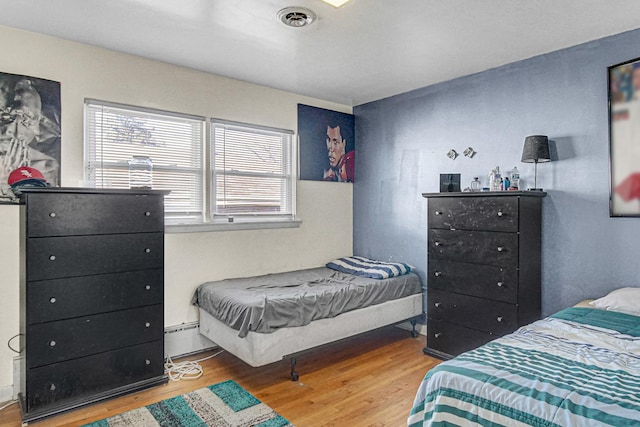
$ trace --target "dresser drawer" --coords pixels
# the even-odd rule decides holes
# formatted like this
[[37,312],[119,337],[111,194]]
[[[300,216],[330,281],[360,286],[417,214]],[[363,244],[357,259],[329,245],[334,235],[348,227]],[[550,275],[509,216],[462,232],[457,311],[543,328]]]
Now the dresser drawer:
[[430,198],[428,205],[428,224],[430,228],[434,228],[514,232],[518,231],[518,197],[481,197],[477,198],[463,197]]
[[27,368],[32,368],[53,363],[152,341],[162,339],[164,327],[162,304],[145,307],[94,315],[34,325],[28,326],[26,337]]
[[496,337],[487,333],[459,326],[445,321],[429,318],[427,322],[427,347],[434,350],[453,356],[456,356],[463,352],[474,349],[490,341]]
[[518,260],[518,234],[512,233],[434,229],[428,229],[428,253],[431,258],[446,259],[464,262],[502,266],[517,266]]
[[118,194],[89,195],[84,194],[26,193],[27,203],[26,214],[29,225],[28,230],[28,237],[127,233],[136,232],[163,232],[164,211],[162,195]]
[[164,233],[142,233],[134,234],[60,237],[30,238],[27,242],[27,256],[29,260],[27,267],[27,280],[30,281],[128,271],[161,268],[163,267],[164,247]]
[[163,282],[164,278],[163,269],[155,269],[139,271],[49,280],[28,282],[26,287],[27,301],[27,309],[26,320],[29,325],[33,324],[130,308],[163,303]]
[[26,395],[27,410],[31,411],[39,407],[54,404],[60,404],[70,400],[82,400],[89,396],[118,387],[164,375],[164,349],[162,339],[144,344],[94,355],[87,357],[27,370]]
[[431,318],[438,320],[444,320],[459,325],[500,336],[513,331],[517,328],[517,306],[506,303],[434,289],[429,289],[427,296],[427,315]]
[[430,258],[428,268],[428,283],[429,289],[438,289],[480,297],[515,304],[517,303],[518,275],[516,267],[503,267],[490,265],[476,264]]

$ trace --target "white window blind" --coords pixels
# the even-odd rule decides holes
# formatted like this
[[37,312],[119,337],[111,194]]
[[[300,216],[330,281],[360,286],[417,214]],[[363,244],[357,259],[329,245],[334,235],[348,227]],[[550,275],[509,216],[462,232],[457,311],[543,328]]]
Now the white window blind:
[[168,220],[174,219],[180,222],[202,221],[204,212],[203,196],[204,192],[203,140],[205,120],[204,118],[106,103],[101,101],[87,100],[85,104],[85,156],[86,178],[96,187],[129,188],[129,162],[133,156],[148,156],[152,162],[153,189],[170,190],[170,194],[165,197],[165,215]]
[[211,129],[212,185],[213,189],[212,206],[212,216],[214,221],[228,221],[232,218],[241,220],[290,220],[295,218],[295,196],[294,157],[292,139],[292,131],[268,128],[216,120],[212,120]]

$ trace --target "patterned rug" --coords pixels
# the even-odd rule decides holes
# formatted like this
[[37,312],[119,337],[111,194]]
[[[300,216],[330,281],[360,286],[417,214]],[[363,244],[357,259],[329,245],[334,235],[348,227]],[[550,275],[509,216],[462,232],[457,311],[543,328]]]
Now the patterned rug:
[[204,388],[179,396],[88,424],[82,427],[153,427],[157,426],[166,427],[202,427],[206,426],[223,427],[249,427],[253,426],[266,427],[295,427],[286,420],[245,390],[232,379],[224,382]]

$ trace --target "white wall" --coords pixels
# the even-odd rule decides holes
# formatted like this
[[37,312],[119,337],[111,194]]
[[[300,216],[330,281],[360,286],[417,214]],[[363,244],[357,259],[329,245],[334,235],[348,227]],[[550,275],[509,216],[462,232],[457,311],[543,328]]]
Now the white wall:
[[[120,53],[0,26],[0,38],[3,42],[3,53],[0,57],[0,72],[32,76],[61,82],[62,100],[62,186],[77,186],[83,175],[83,104],[85,98],[90,98],[296,130],[297,126],[297,102],[350,113],[349,107]],[[352,251],[352,186],[348,184],[299,181],[297,190],[298,214],[303,223],[300,228],[288,229],[167,234],[165,242],[165,326],[197,320],[197,313],[190,303],[193,290],[203,281],[267,273],[318,266],[335,257],[349,255]],[[18,333],[19,304],[18,235],[18,206],[0,206],[0,305],[0,390],[12,384],[12,359],[15,355],[6,346],[7,339]]]
[[[13,390],[9,386],[13,384],[12,371],[12,360],[17,354],[11,351],[6,344],[8,340],[19,332],[19,255],[18,251],[19,243],[19,208],[15,206],[0,205],[0,271],[2,275],[0,279],[0,402],[9,400],[13,394]],[[19,339],[15,339],[11,341],[13,348],[17,349],[20,343]]]

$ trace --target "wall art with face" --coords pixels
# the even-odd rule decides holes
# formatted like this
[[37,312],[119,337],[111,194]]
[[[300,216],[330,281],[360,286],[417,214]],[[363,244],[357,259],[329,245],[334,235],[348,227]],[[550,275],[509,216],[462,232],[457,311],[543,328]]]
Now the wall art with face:
[[354,115],[298,104],[298,124],[300,164],[299,178],[303,180],[311,180],[345,182],[354,182],[355,159],[354,122]]

